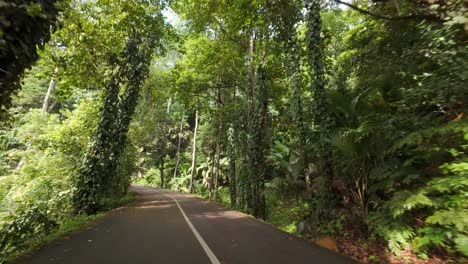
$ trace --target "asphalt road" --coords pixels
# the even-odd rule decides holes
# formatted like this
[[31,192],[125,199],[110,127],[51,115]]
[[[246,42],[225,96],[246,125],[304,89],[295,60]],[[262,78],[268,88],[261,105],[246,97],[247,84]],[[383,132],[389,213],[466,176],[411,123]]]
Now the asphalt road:
[[138,201],[127,206],[112,211],[99,219],[96,225],[88,229],[52,243],[23,259],[18,263],[51,264],[59,263],[74,264],[126,264],[167,263],[172,264],[185,263],[196,264],[201,263],[246,264],[250,263],[261,264],[269,264],[322,263],[333,264],[356,263],[352,260],[298,238],[294,237],[271,226],[239,212],[227,209],[216,204],[184,194],[154,188],[134,186],[132,190],[138,194]]

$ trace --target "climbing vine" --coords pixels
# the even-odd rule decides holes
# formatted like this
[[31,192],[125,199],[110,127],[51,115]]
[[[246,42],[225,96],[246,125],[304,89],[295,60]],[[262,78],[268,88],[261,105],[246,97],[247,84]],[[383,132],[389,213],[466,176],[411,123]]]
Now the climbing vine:
[[315,123],[320,126],[319,130],[323,135],[330,131],[334,126],[334,122],[327,109],[327,95],[325,89],[325,74],[324,61],[321,48],[322,42],[321,32],[322,22],[320,14],[321,8],[319,0],[308,0],[306,4],[307,10],[308,10],[306,18],[307,26],[307,34],[306,39],[308,51],[308,59],[311,69],[310,73],[311,85],[311,91],[313,95],[312,111]]
[[[75,185],[76,191],[73,199],[77,212],[93,213],[103,208],[105,202],[103,198],[116,191],[124,192],[128,187],[128,175],[124,180],[116,177],[117,165],[125,147],[130,122],[137,103],[141,87],[149,71],[149,66],[156,40],[155,36],[146,37],[141,33],[134,32],[128,40],[124,50],[105,91],[103,107],[101,111],[101,119],[95,133],[95,138],[88,152],[83,159]],[[120,86],[125,85],[123,96],[119,101]]]
[[295,126],[295,131],[293,130],[297,147],[301,156],[300,167],[303,173],[302,175],[305,176],[307,170],[308,158],[306,146],[307,140],[307,132],[304,120],[303,101],[302,82],[302,78],[300,69],[301,65],[301,47],[298,39],[296,26],[301,17],[299,10],[295,3],[290,3],[290,1],[284,1],[283,5],[280,6],[282,10],[280,10],[281,16],[279,25],[280,37],[285,44],[284,47],[288,52],[285,59],[285,64],[291,92],[293,118]]
[[[330,236],[344,243],[343,249],[361,252],[345,252],[365,262],[392,259],[386,252],[401,253],[416,261],[417,256],[449,262],[467,262],[467,171],[467,99],[466,78],[468,69],[465,9],[461,1],[425,3],[410,1],[394,1],[270,0],[259,1],[179,0],[150,1],[146,0],[0,0],[0,115],[12,118],[0,121],[0,258],[18,253],[42,237],[67,225],[75,212],[80,218],[106,209],[125,199],[131,182],[193,193],[261,218],[289,232],[312,238]],[[49,102],[54,105],[51,112],[34,109]],[[36,47],[42,48],[47,41],[47,48],[37,56]],[[371,241],[386,241],[387,249]],[[57,89],[47,89],[48,83],[57,84]]]
[[333,218],[332,211],[327,209],[333,208],[336,197],[333,191],[333,174],[332,155],[327,138],[335,126],[335,123],[328,109],[328,97],[325,88],[325,73],[324,60],[322,52],[322,40],[321,33],[322,29],[321,8],[321,1],[317,0],[308,0],[306,4],[307,11],[306,20],[307,25],[306,42],[308,53],[308,60],[310,68],[309,74],[311,81],[312,104],[311,111],[313,116],[314,126],[318,125],[318,138],[320,139],[315,147],[317,148],[316,157],[319,161],[317,164],[321,175],[312,180],[315,191],[314,193],[318,200],[317,217],[322,219]]
[[236,137],[234,125],[231,122],[227,131],[227,137],[228,141],[227,152],[229,157],[230,175],[229,182],[231,204],[232,208],[237,206],[237,173],[236,162],[237,158],[235,138]]
[[20,79],[25,69],[29,68],[38,58],[37,48],[42,49],[49,39],[51,31],[56,25],[59,9],[56,4],[64,1],[50,0],[37,1],[27,0],[11,0],[9,1],[2,1],[0,7],[0,75],[0,117],[5,115],[6,111],[11,105],[11,96],[20,89]]
[[249,179],[250,189],[250,195],[249,207],[255,216],[265,219],[266,215],[265,195],[266,163],[265,157],[268,146],[269,146],[267,138],[268,104],[268,92],[266,84],[266,74],[264,66],[259,66],[257,71],[258,81],[254,94],[254,113],[252,123],[251,139],[252,143],[250,149],[250,175]]

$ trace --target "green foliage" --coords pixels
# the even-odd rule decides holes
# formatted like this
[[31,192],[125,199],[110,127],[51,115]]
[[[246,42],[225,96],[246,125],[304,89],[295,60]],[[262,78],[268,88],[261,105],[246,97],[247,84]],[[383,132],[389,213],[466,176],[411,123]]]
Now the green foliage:
[[55,28],[59,11],[56,5],[62,1],[50,0],[43,1],[21,0],[7,1],[2,1],[0,12],[2,19],[0,23],[0,60],[2,67],[0,74],[0,115],[4,117],[6,109],[11,106],[11,97],[20,87],[20,79],[25,69],[30,67],[38,59],[37,48],[43,48],[49,39],[52,28]]
[[[191,168],[190,164],[183,164],[180,170],[182,174],[178,177],[170,179],[169,183],[168,184],[172,190],[178,191],[186,193],[189,193],[188,185],[189,185],[191,174],[190,172]],[[197,189],[196,186],[195,189]]]
[[134,182],[145,185],[149,186],[160,187],[160,183],[159,172],[155,169],[157,168],[151,168],[147,171],[146,171],[144,175],[142,175],[140,179],[138,179],[135,181]]
[[325,74],[324,61],[321,48],[322,44],[321,30],[322,30],[321,10],[320,1],[307,1],[306,6],[308,10],[306,21],[307,21],[308,30],[306,35],[306,39],[308,51],[308,60],[310,68],[310,78],[313,79],[311,89],[313,96],[312,112],[314,116],[315,123],[321,126],[320,131],[326,134],[334,127],[334,122],[332,118],[328,113],[327,108],[327,97],[325,89]]
[[[380,19],[350,10],[322,5],[320,1],[271,1],[266,4],[256,3],[182,0],[172,5],[187,21],[187,29],[191,34],[186,35],[181,60],[173,70],[176,81],[174,97],[190,108],[206,108],[202,119],[209,123],[200,129],[202,144],[198,181],[216,173],[215,148],[220,145],[220,156],[228,158],[229,166],[225,184],[230,187],[232,204],[255,214],[255,203],[261,204],[262,195],[289,198],[293,194],[308,199],[310,208],[302,217],[321,234],[337,233],[348,225],[370,230],[372,234],[388,240],[390,249],[395,253],[406,247],[419,254],[430,253],[434,248],[446,250],[451,254],[460,249],[465,237],[460,203],[466,192],[463,170],[466,145],[461,137],[466,111],[466,37],[460,25],[447,26],[434,19],[448,15],[430,11],[415,3],[404,2],[398,8],[401,16],[418,11],[421,15],[402,20],[393,18],[395,7],[386,2],[372,3],[358,1],[357,6],[390,18]],[[261,116],[265,96],[260,88],[264,83],[268,89],[266,116]],[[460,10],[457,3],[451,7],[453,18]],[[198,4],[204,6],[201,10],[192,8]],[[443,169],[449,165],[452,173]],[[263,66],[265,72],[255,71]],[[305,8],[306,16],[299,12]],[[265,181],[267,193],[262,187]],[[458,211],[461,215],[449,215]],[[301,112],[302,108],[313,110]],[[204,195],[207,190],[199,188]]]
[[304,202],[298,204],[293,200],[286,201],[283,199],[279,199],[273,195],[269,194],[271,195],[267,195],[267,202],[269,206],[269,212],[267,222],[274,225],[287,232],[293,234],[300,235],[298,228],[299,223],[304,219],[307,213],[310,209],[310,203]]
[[[23,241],[26,241],[32,237],[37,236],[43,236],[53,230],[57,227],[57,223],[48,219],[43,211],[35,207],[28,206],[22,210],[21,209],[12,216],[6,217],[5,216],[4,221],[9,223],[1,226],[0,248],[2,253],[6,255],[11,254],[15,251],[22,250],[28,245]],[[1,256],[0,260],[5,256]]]
[[380,210],[370,216],[371,228],[375,233],[384,237],[389,241],[389,248],[396,253],[403,247],[407,247],[411,244],[416,252],[423,254],[431,247],[441,247],[458,251],[466,255],[465,245],[468,228],[467,216],[466,191],[468,187],[468,166],[466,158],[466,139],[463,138],[467,131],[466,121],[459,121],[441,127],[428,129],[413,133],[397,142],[391,150],[411,149],[412,157],[404,163],[400,170],[412,170],[420,166],[428,168],[423,173],[406,181],[403,186],[391,192],[391,198],[380,205]]
[[[13,255],[28,248],[49,233],[55,230],[65,218],[71,217],[72,209],[71,199],[73,190],[72,179],[77,171],[77,164],[87,145],[93,129],[91,125],[97,118],[92,101],[84,101],[75,111],[63,113],[68,118],[62,121],[56,114],[46,114],[34,110],[29,112],[19,121],[20,125],[11,132],[21,145],[28,146],[23,150],[17,150],[13,149],[9,151],[9,162],[19,162],[19,156],[24,165],[0,178],[0,221],[2,258]],[[72,130],[74,137],[69,137]]]
[[[309,0],[242,1],[190,0],[167,1],[183,20],[179,28],[168,28],[163,19],[166,1],[123,0],[67,1],[60,21],[62,25],[52,36],[35,67],[25,75],[23,89],[15,100],[11,123],[3,122],[0,134],[0,228],[7,231],[0,241],[9,254],[21,249],[29,236],[43,236],[76,212],[93,212],[106,209],[128,191],[131,176],[134,182],[187,192],[191,174],[191,145],[195,111],[200,112],[194,179],[195,192],[263,218],[269,216],[271,222],[285,230],[307,236],[338,235],[345,229],[387,241],[389,250],[396,254],[405,249],[427,258],[438,252],[456,258],[467,254],[467,158],[466,83],[467,69],[466,32],[462,1],[426,5],[408,1],[355,1],[360,11]],[[56,18],[57,8],[46,10],[39,3],[20,6],[14,1],[0,8],[2,13],[15,9],[20,16],[16,23],[32,26],[29,22],[37,20],[38,33],[23,47],[25,35],[10,39],[3,22],[0,37],[2,56],[11,43],[17,45],[15,54],[25,49],[0,103],[6,105],[23,72],[38,56],[30,47],[30,43],[44,44],[50,26]],[[52,76],[58,82],[53,97],[56,104],[52,115],[37,111]],[[155,51],[164,56],[151,63]],[[49,10],[52,17],[41,16]]]
[[[31,70],[25,72],[24,76],[22,80],[21,89],[14,98],[12,107],[16,109],[13,110],[23,112],[32,108],[41,108],[45,94],[46,94],[50,79],[46,79],[52,75],[53,69],[47,69],[45,64],[43,66],[43,60],[39,59]],[[47,71],[47,76],[41,76],[41,75]]]
[[287,195],[294,195],[305,189],[305,182],[302,178],[302,169],[299,162],[300,160],[300,154],[289,148],[285,145],[278,141],[275,141],[274,145],[271,150],[270,154],[267,158],[267,163],[273,166],[273,170],[272,177],[274,177],[267,185],[267,187],[281,194]]

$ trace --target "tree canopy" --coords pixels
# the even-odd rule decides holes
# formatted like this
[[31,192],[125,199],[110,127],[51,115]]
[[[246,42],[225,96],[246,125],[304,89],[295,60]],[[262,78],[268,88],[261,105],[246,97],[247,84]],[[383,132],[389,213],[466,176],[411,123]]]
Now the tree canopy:
[[287,231],[311,240],[330,235],[337,240],[343,252],[365,263],[429,263],[436,260],[465,262],[468,255],[468,161],[467,90],[468,62],[467,43],[468,21],[464,1],[308,0],[188,0],[154,1],[141,0],[51,1],[16,0],[0,3],[0,116],[0,263],[25,251],[46,235],[67,225],[67,219],[96,214],[117,205],[125,198],[132,183],[154,186],[195,194],[263,219]]

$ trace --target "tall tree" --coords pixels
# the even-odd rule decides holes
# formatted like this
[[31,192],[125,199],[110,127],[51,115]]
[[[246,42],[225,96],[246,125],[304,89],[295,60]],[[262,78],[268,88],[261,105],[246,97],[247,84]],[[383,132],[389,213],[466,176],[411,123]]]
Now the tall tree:
[[196,161],[197,141],[197,137],[199,118],[199,112],[197,109],[195,112],[195,119],[194,124],[195,122],[193,136],[192,155],[191,174],[190,180],[189,191],[191,194],[193,191],[193,187],[194,177],[196,169],[195,167]]
[[291,93],[292,109],[295,127],[292,128],[295,144],[301,156],[300,165],[301,173],[300,180],[305,181],[308,169],[307,133],[303,105],[303,95],[302,86],[303,86],[301,69],[302,53],[302,48],[299,42],[299,37],[297,33],[297,27],[302,18],[301,10],[302,6],[300,1],[294,1],[285,0],[281,1],[273,1],[270,7],[273,18],[273,22],[276,26],[279,33],[280,42],[282,42],[281,49],[287,50],[284,61],[286,71],[286,75]]
[[266,220],[265,182],[266,178],[266,152],[269,146],[267,139],[268,121],[268,93],[266,81],[267,76],[263,65],[260,65],[258,69],[258,83],[255,89],[254,115],[252,122],[252,129],[251,133],[252,140],[250,162],[251,170],[250,181],[251,185],[250,189],[252,202],[251,208],[255,216]]
[[43,113],[47,113],[49,110],[49,102],[53,92],[55,91],[57,84],[56,76],[55,76],[58,72],[58,68],[55,68],[53,75],[51,78],[43,103],[42,107],[42,111]]
[[[123,150],[124,150],[130,121],[136,106],[141,87],[147,75],[154,47],[158,36],[146,36],[141,32],[135,32],[129,39],[122,54],[122,61],[123,65],[118,65],[105,91],[104,102],[99,125],[95,133],[95,141],[85,157],[80,169],[76,184],[77,191],[75,195],[75,205],[78,211],[83,211],[89,213],[95,212],[101,208],[100,200],[112,190],[115,175],[116,167]],[[123,96],[121,100],[118,98],[120,86],[126,81],[126,88]]]
[[306,0],[307,14],[306,18],[307,26],[307,39],[308,61],[311,69],[309,70],[311,81],[311,91],[313,95],[312,112],[314,116],[314,122],[319,126],[319,130],[322,135],[327,135],[334,126],[334,121],[328,111],[328,102],[327,94],[325,90],[325,75],[324,60],[322,52],[322,40],[321,33],[322,29],[321,10],[321,1],[317,0]]

